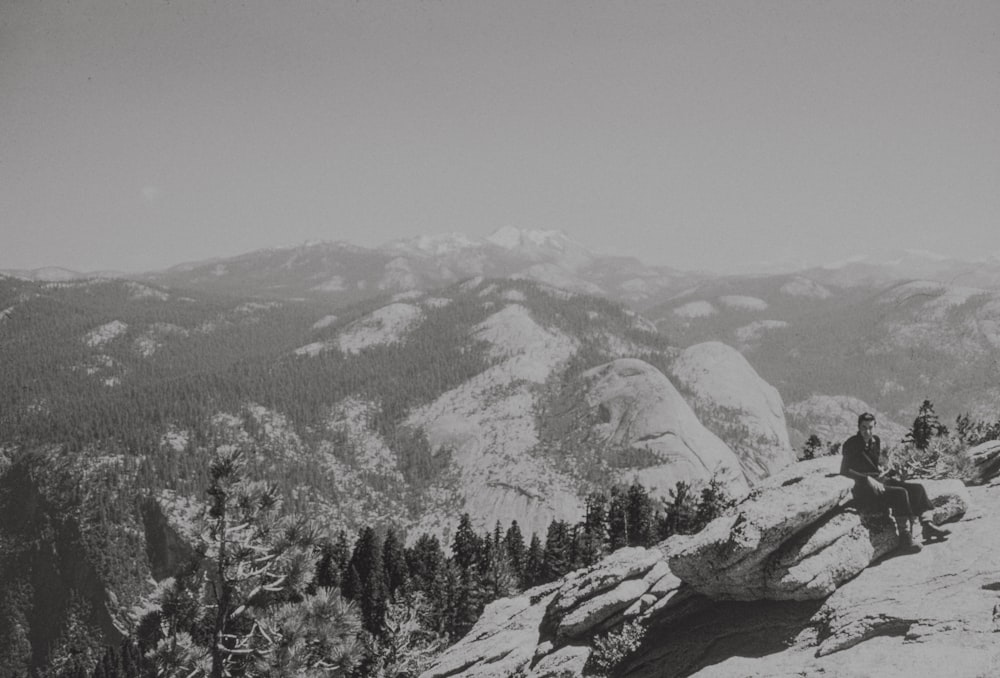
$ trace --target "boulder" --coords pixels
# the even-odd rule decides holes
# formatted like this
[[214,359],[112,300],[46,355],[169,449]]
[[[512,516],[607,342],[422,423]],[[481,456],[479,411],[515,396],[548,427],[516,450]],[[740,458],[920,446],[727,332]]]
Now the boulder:
[[671,367],[671,375],[693,395],[700,419],[723,439],[737,455],[745,474],[751,482],[756,482],[795,462],[796,456],[790,443],[782,399],[776,388],[763,380],[740,352],[722,342],[711,341],[694,345],[682,351]]
[[729,515],[716,519],[669,557],[670,569],[682,580],[709,597],[739,600],[759,600],[767,597],[768,589],[766,573],[769,557],[791,538],[849,499],[853,481],[838,475],[839,459],[822,458],[796,464],[767,479],[746,499],[737,506],[735,515]]
[[974,470],[972,482],[976,484],[990,483],[1000,477],[1000,441],[995,440],[982,443],[969,449],[969,454]]
[[776,600],[811,600],[823,598],[854,577],[872,562],[896,548],[898,538],[894,521],[888,515],[874,514],[864,515],[852,510],[828,514],[825,519],[791,539],[773,554],[766,565],[764,575],[765,598]]
[[942,479],[940,480],[919,480],[927,492],[929,500],[933,507],[933,523],[940,524],[958,519],[966,514],[972,503],[968,489],[959,479]]
[[[772,478],[737,507],[737,515],[717,519],[672,556],[669,564],[674,573],[701,593],[715,599],[750,600],[809,600],[825,598],[876,560],[894,550],[897,542],[895,523],[886,515],[860,514],[854,510],[837,510],[850,495],[851,481],[831,472],[840,461],[832,457],[800,463]],[[970,505],[969,492],[959,480],[922,480],[934,508],[934,523],[943,523],[963,517]]]

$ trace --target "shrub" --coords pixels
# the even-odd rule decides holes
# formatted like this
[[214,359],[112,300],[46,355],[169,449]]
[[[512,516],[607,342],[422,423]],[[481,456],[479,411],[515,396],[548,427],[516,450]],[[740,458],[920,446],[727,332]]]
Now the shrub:
[[619,666],[640,647],[646,630],[643,624],[638,620],[633,620],[595,640],[593,646],[593,651],[588,659],[587,666],[588,672],[607,676]]
[[912,443],[906,443],[888,450],[886,464],[887,468],[895,472],[902,481],[913,478],[927,478],[931,479],[954,478],[965,480],[971,479],[973,472],[973,465],[968,453],[968,447],[959,435],[950,434],[931,438],[923,449]]

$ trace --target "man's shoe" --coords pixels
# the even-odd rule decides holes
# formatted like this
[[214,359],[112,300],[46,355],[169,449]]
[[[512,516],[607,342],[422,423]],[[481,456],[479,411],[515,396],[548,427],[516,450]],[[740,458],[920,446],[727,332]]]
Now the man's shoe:
[[941,541],[945,540],[951,532],[947,529],[939,528],[930,522],[922,522],[922,537],[924,542]]
[[916,553],[921,551],[922,547],[914,542],[911,532],[908,530],[904,530],[900,532],[898,540],[897,550],[903,553]]

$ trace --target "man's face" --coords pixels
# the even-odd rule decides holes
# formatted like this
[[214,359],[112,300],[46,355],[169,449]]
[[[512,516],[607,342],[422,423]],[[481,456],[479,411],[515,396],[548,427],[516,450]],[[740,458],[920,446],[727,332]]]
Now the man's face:
[[866,420],[859,423],[858,429],[860,434],[866,443],[871,440],[875,426],[875,422]]

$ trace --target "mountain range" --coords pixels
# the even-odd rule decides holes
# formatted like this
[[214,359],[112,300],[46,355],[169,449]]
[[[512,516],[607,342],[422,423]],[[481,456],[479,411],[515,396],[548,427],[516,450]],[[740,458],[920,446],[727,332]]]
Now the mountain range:
[[[0,280],[0,374],[7,386],[0,394],[0,536],[12,555],[0,561],[0,581],[18,581],[20,589],[0,592],[0,645],[8,635],[22,654],[3,656],[3,666],[41,667],[68,631],[45,620],[68,617],[80,599],[93,611],[80,627],[105,638],[130,627],[153,582],[171,576],[205,487],[211,449],[223,443],[246,447],[255,476],[278,481],[288,506],[341,528],[394,524],[413,537],[425,532],[449,541],[463,512],[480,531],[517,520],[527,536],[557,519],[573,523],[583,518],[587,493],[638,480],[665,499],[679,482],[701,484],[714,477],[737,496],[794,460],[806,437],[816,432],[831,443],[850,435],[858,410],[875,410],[885,442],[898,443],[924,397],[934,399],[943,415],[996,412],[1000,336],[1000,267],[995,263],[964,264],[911,253],[886,265],[863,261],[777,274],[723,276],[646,266],[634,259],[594,255],[559,232],[502,229],[484,240],[457,235],[419,237],[370,250],[345,243],[315,243],[193,263],[141,275],[80,276],[60,270],[7,272]],[[960,274],[981,287],[939,281]]]

